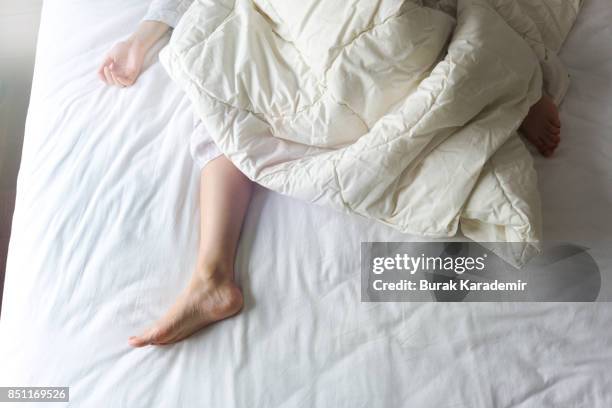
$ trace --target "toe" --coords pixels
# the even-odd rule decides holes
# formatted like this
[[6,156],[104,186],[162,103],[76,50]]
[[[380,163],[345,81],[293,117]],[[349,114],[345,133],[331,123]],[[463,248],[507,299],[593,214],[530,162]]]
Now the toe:
[[138,336],[133,336],[128,339],[130,345],[137,347],[141,347],[158,343],[162,340],[162,336],[163,332],[156,326],[148,329],[144,331],[145,332]]
[[534,143],[535,146],[540,153],[541,154],[546,157],[550,156],[550,155],[554,149],[548,142],[546,138],[542,137],[539,137]]
[[538,150],[540,150],[545,147],[544,139],[542,137],[538,136],[534,136],[534,137],[529,139]]
[[561,138],[559,133],[552,133],[548,135],[548,139],[550,143],[550,145],[554,147],[555,149],[560,144]]
[[554,147],[543,146],[540,150],[539,148],[540,153],[545,157],[551,157],[554,152]]
[[543,146],[548,149],[553,148],[558,144],[552,139],[552,135],[541,136],[541,141]]
[[561,128],[561,123],[560,118],[557,113],[556,115],[553,115],[550,119],[550,123],[556,127],[559,128]]
[[129,337],[128,342],[132,347],[137,347],[135,348],[143,347],[149,344],[142,336],[133,336]]
[[559,145],[560,144],[559,141],[555,140],[553,140],[552,150],[553,148],[553,150],[557,148]]
[[548,126],[546,129],[547,133],[551,134],[552,135],[560,135],[561,131],[561,129],[553,126]]

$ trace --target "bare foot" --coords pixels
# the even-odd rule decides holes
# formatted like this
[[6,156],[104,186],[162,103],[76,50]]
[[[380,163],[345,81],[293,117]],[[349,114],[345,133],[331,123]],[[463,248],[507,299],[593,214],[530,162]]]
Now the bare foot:
[[151,327],[138,336],[129,337],[129,344],[135,347],[142,347],[148,345],[162,345],[174,343],[184,339],[199,330],[210,324],[237,314],[241,310],[243,303],[242,293],[236,284],[231,280],[223,277],[230,276],[234,274],[218,274],[222,278],[215,278],[215,274],[195,272],[188,286],[167,313]]
[[550,157],[558,146],[560,139],[561,125],[558,110],[553,100],[548,95],[544,95],[536,104],[532,106],[520,129],[523,134],[538,150],[544,157]]

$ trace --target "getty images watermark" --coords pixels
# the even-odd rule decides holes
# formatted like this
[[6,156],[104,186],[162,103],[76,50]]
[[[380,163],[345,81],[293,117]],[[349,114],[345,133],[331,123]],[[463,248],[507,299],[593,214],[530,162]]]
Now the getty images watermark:
[[460,302],[506,301],[515,302],[540,301],[594,301],[598,299],[601,289],[601,275],[597,264],[585,248],[569,244],[547,245],[539,255],[522,244],[458,242],[368,242],[361,245],[361,297],[364,302],[408,302],[437,301]]

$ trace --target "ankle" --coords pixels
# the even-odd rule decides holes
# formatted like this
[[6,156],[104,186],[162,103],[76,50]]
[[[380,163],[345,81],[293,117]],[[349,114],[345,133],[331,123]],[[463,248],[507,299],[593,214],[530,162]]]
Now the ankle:
[[217,259],[206,258],[206,259],[201,258],[196,264],[195,271],[195,275],[202,281],[216,285],[228,281],[233,281],[234,276],[233,265],[233,260]]

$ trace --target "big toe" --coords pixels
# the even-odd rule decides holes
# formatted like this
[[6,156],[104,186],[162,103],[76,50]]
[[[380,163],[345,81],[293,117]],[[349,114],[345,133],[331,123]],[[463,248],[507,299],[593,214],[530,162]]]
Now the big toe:
[[167,336],[168,330],[157,325],[146,330],[142,334],[137,336],[133,336],[128,339],[129,344],[134,347],[143,347],[149,345],[163,343],[165,338]]
[[543,156],[548,157],[551,155],[554,150],[555,146],[551,144],[550,143],[545,137],[541,136],[540,136],[533,141],[533,143],[537,149]]
[[147,345],[151,344],[147,336],[143,334],[144,335],[133,336],[129,337],[128,342],[130,346],[140,348],[138,347],[143,347]]
[[554,148],[550,148],[542,145],[543,146],[538,147],[538,151],[541,152],[539,153],[545,157],[551,157],[554,152]]

